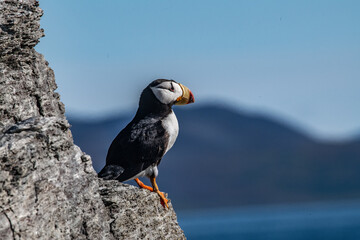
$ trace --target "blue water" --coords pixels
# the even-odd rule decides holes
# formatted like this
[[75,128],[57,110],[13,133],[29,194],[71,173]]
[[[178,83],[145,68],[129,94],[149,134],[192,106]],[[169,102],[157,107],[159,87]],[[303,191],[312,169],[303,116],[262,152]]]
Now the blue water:
[[177,211],[178,219],[179,223],[189,240],[235,239],[248,240],[324,240],[360,240],[360,201],[350,202],[301,204],[293,205],[285,205],[254,207],[231,208],[211,210],[181,211]]

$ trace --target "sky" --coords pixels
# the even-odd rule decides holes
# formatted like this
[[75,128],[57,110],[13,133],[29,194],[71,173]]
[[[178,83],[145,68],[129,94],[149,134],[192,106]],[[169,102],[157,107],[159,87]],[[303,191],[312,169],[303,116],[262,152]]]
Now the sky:
[[270,115],[302,128],[317,138],[326,139],[348,139],[360,133],[360,1],[334,1],[328,0],[306,1],[228,0],[224,1],[202,0],[161,0],[112,1],[78,0],[48,1],[40,0],[40,7],[45,11],[40,24],[46,33],[36,48],[38,52],[44,54],[55,74],[59,92],[69,114],[90,118],[103,118],[110,114],[136,111],[140,92],[153,80],[159,78],[171,78],[191,88],[198,106],[210,103],[223,103],[240,110]]

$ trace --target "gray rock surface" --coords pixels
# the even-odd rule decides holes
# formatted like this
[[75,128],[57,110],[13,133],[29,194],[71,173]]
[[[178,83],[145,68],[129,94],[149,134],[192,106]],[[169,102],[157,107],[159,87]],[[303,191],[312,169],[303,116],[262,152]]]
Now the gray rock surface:
[[[111,230],[117,239],[145,239],[183,239],[184,237],[183,232],[178,225],[175,213],[172,209],[171,202],[169,206],[171,210],[164,209],[160,203],[158,195],[153,193],[149,194],[148,190],[142,189],[115,181],[106,181],[100,180],[100,194],[102,197],[104,203],[109,210],[111,219],[115,220],[110,223]],[[119,231],[119,229],[126,229],[126,231]]]
[[0,239],[185,239],[184,235],[177,223],[176,215],[171,206],[169,210],[163,209],[156,194],[114,181],[103,181],[98,179],[91,163],[91,158],[74,145],[68,122],[64,115],[64,107],[59,98],[59,94],[53,91],[57,88],[53,72],[49,67],[43,56],[35,51],[34,47],[43,35],[39,22],[42,12],[36,0],[0,0],[0,145]]

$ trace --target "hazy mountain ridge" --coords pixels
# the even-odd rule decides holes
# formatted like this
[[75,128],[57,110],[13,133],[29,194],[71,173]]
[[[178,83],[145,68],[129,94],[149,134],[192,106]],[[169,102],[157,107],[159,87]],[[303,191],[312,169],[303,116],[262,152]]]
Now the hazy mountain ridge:
[[[206,106],[199,108],[193,108],[186,110],[179,108],[175,109],[180,125],[180,134],[172,150],[167,153],[160,166],[159,184],[162,190],[168,192],[176,207],[211,207],[229,205],[288,202],[320,200],[329,200],[360,197],[360,177],[357,172],[360,167],[360,141],[354,141],[345,143],[331,142],[318,142],[295,128],[265,116],[242,113],[218,106]],[[80,120],[70,120],[75,141],[83,150],[92,156],[94,168],[99,171],[104,164],[107,150],[112,140],[125,125],[132,119],[128,116],[120,116],[114,118],[91,122],[84,122]]]

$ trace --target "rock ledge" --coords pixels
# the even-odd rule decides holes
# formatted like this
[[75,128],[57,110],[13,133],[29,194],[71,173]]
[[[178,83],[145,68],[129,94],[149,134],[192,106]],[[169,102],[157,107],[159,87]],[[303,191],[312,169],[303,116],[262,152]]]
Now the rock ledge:
[[0,155],[0,239],[171,239],[185,239],[183,232],[177,223],[176,215],[171,205],[169,210],[163,209],[156,194],[114,181],[105,181],[98,179],[91,163],[91,158],[74,145],[69,124],[64,115],[64,105],[60,102],[59,95],[55,92],[56,86],[54,75],[43,56],[35,51],[34,47],[43,35],[39,22],[42,12],[36,0],[0,0]]

